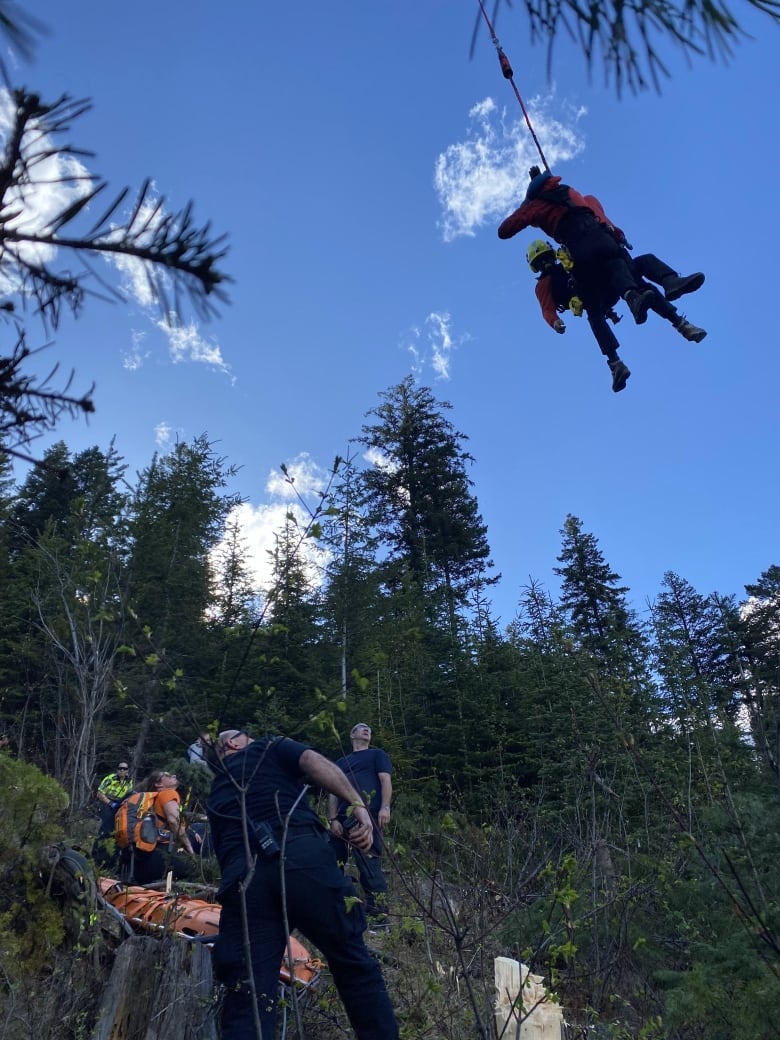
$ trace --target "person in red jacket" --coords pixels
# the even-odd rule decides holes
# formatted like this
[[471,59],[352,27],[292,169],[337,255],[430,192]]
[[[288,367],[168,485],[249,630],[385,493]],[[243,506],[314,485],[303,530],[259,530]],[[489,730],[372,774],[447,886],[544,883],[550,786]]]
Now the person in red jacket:
[[[530,226],[537,227],[568,249],[577,271],[577,279],[581,292],[592,299],[625,300],[637,324],[645,323],[649,309],[658,310],[664,316],[661,296],[645,283],[633,267],[631,258],[624,248],[627,244],[624,233],[610,221],[598,199],[591,195],[584,196],[568,185],[561,183],[561,178],[534,166],[529,171],[530,181],[524,202],[500,224],[498,231],[499,238],[507,239]],[[702,274],[682,278],[669,268],[669,284],[664,286],[665,290],[678,296],[696,289],[705,281]]]

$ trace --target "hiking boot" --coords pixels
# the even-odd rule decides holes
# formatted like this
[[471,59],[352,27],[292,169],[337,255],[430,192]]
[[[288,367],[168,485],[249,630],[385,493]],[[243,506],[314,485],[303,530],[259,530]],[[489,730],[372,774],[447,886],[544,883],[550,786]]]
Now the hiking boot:
[[686,340],[699,343],[706,337],[707,333],[705,329],[695,326],[682,316],[675,328]]
[[613,380],[612,387],[613,392],[620,392],[625,388],[627,381],[631,374],[627,366],[619,359],[607,363],[612,373]]
[[699,272],[688,276],[673,276],[665,278],[662,283],[664,290],[665,296],[668,301],[673,301],[685,294],[693,292],[699,289],[705,281],[705,275]]
[[642,324],[646,322],[648,310],[654,298],[654,292],[651,290],[640,292],[636,290],[628,290],[625,295],[624,298],[631,312],[636,324]]

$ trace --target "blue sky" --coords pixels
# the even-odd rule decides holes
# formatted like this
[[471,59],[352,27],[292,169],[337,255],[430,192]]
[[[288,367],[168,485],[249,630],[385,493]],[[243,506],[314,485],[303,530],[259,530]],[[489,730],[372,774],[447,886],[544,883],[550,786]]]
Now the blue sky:
[[[515,97],[501,75],[489,35],[481,29],[473,59],[468,56],[477,0],[377,0],[369,4],[293,0],[273,5],[138,0],[134,5],[40,0],[35,13],[49,28],[32,65],[17,67],[16,80],[52,99],[63,92],[95,102],[72,136],[97,156],[86,163],[118,189],[150,176],[174,208],[194,198],[197,216],[230,236],[231,304],[214,320],[172,341],[143,300],[129,292],[127,305],[90,304],[78,322],[67,317],[47,358],[77,370],[77,388],[95,381],[97,413],[88,423],[65,421],[57,432],[74,450],[115,440],[134,473],[171,442],[206,433],[240,470],[234,487],[249,501],[244,514],[259,555],[282,511],[278,465],[284,461],[315,480],[348,445],[382,392],[410,373],[454,406],[448,417],[469,438],[474,486],[502,580],[493,597],[496,614],[507,624],[530,577],[552,587],[564,516],[573,512],[595,536],[641,613],[670,568],[706,592],[736,593],[777,561],[779,381],[775,256],[779,219],[772,180],[777,166],[778,26],[740,4],[735,9],[750,33],[728,64],[686,59],[667,42],[661,45],[673,77],[656,93],[616,97],[597,63],[590,77],[575,45],[561,38],[547,79],[545,49],[531,46],[527,21],[519,6],[503,7],[495,26],[553,171],[584,192],[595,193],[639,252],[654,251],[682,273],[704,270],[707,284],[677,306],[710,333],[701,344],[688,343],[654,315],[640,328],[625,318],[616,330],[633,375],[624,393],[612,395],[608,371],[585,322],[569,319],[566,336],[556,336],[541,319],[524,256],[532,232],[499,242],[496,226],[519,202],[535,152]],[[45,343],[44,333],[30,320],[31,344]]]

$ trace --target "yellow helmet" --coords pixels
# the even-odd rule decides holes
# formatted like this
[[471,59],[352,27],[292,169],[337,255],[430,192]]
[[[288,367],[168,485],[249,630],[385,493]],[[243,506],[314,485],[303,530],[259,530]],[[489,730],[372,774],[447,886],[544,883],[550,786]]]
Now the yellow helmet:
[[549,262],[554,262],[556,257],[554,248],[549,241],[541,240],[535,240],[529,245],[526,256],[528,264],[533,272],[538,273]]

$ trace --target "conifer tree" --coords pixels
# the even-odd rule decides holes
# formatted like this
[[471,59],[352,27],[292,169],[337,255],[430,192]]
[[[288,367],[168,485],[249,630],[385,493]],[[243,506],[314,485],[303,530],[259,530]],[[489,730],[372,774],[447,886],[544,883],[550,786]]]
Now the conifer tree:
[[[38,745],[41,762],[69,789],[73,806],[81,806],[90,794],[96,759],[96,747],[103,710],[112,691],[116,649],[122,639],[124,562],[127,552],[125,516],[126,498],[120,487],[125,465],[112,445],[107,453],[93,447],[71,457],[63,443],[53,446],[44,458],[44,466],[30,471],[7,518],[9,579],[3,591],[10,606],[7,633],[16,652],[18,676],[7,702],[26,723],[27,734],[19,734],[19,747]],[[63,475],[60,481],[53,475],[59,470]]]
[[736,679],[737,667],[735,656],[729,645],[728,633],[723,626],[723,607],[712,597],[704,598],[686,581],[672,572],[665,572],[661,593],[652,606],[655,649],[658,671],[664,682],[664,691],[669,700],[669,709],[678,725],[687,731],[711,720],[722,724],[733,724],[739,707]]
[[583,531],[582,521],[569,514],[562,530],[562,548],[558,560],[561,566],[553,569],[561,579],[561,605],[569,618],[573,634],[579,646],[592,656],[600,671],[606,674],[629,676],[646,675],[648,645],[626,600],[627,587],[619,585],[620,578],[606,562],[594,536]]
[[774,779],[778,796],[780,800],[780,566],[772,565],[760,575],[758,581],[745,586],[749,599],[742,607],[739,631],[743,639],[747,674],[744,686],[744,702],[747,709],[751,732],[757,750]]
[[[219,671],[219,657],[209,636],[208,615],[216,599],[211,554],[222,538],[225,521],[240,499],[226,488],[234,470],[217,454],[204,434],[189,443],[178,442],[167,455],[157,456],[140,475],[132,504],[130,529],[132,541],[128,595],[129,621],[128,643],[136,656],[127,658],[123,672],[127,701],[136,706],[136,755],[140,757],[154,719],[158,720],[154,746],[188,745],[204,724],[204,682]],[[190,732],[166,732],[166,715],[173,705],[189,708]]]
[[489,576],[492,565],[486,531],[466,468],[474,459],[462,446],[465,439],[442,414],[452,406],[445,402],[437,402],[428,388],[415,386],[412,376],[380,395],[383,403],[367,414],[374,420],[364,426],[359,441],[378,462],[363,474],[367,514],[388,554],[383,567],[386,585],[392,589],[407,580],[428,593],[432,602],[443,601],[450,622],[476,585],[492,585],[499,578]]

